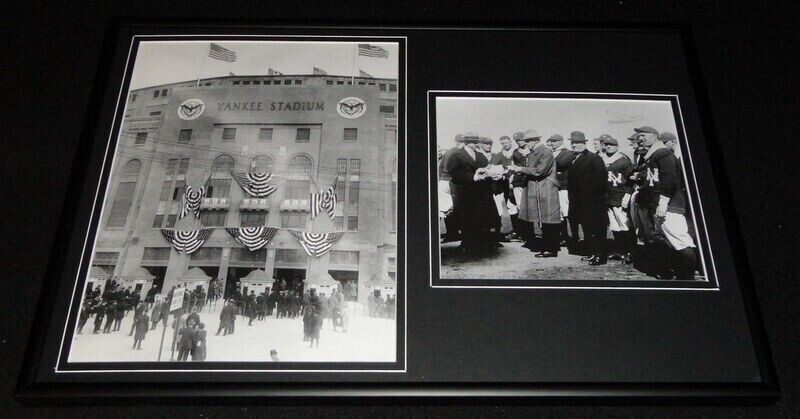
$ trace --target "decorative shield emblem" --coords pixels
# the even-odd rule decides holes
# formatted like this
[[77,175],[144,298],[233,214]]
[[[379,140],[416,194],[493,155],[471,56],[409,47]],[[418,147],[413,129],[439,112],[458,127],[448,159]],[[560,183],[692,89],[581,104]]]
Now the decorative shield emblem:
[[180,118],[184,120],[193,120],[201,116],[204,111],[205,107],[204,102],[199,99],[193,98],[185,101],[178,107],[177,111]]
[[337,110],[340,115],[345,118],[352,119],[358,118],[363,115],[366,111],[367,106],[364,100],[357,97],[348,97],[339,101],[337,105]]

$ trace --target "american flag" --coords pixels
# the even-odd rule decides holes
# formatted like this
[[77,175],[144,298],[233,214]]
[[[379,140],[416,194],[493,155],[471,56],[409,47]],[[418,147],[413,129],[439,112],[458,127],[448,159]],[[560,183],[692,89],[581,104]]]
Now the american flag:
[[235,51],[229,50],[214,43],[211,42],[208,57],[228,62],[235,62],[237,57]]
[[279,230],[280,229],[276,228],[262,226],[260,227],[226,228],[226,231],[230,234],[240,243],[245,246],[251,251],[255,251],[260,249],[267,245],[274,237]]
[[363,56],[378,58],[389,58],[389,52],[385,49],[381,47],[368,44],[358,44],[358,55]]
[[322,193],[310,193],[310,206],[311,218],[314,219],[325,209],[331,219],[334,218],[336,202],[336,194],[333,187],[330,187]]
[[272,174],[267,172],[261,173],[250,173],[234,172],[230,172],[245,192],[254,197],[259,198],[266,198],[276,191],[278,187],[269,183]]
[[191,187],[192,186],[187,186],[183,198],[184,204],[180,214],[179,219],[182,219],[186,216],[191,212],[196,216],[194,217],[199,217],[200,207],[204,193],[204,187],[200,187],[196,190]]
[[191,254],[200,248],[210,236],[213,231],[210,227],[205,229],[202,229],[186,231],[182,231],[170,229],[162,229],[160,230],[165,239],[175,248],[178,253],[182,253]]
[[317,257],[321,257],[335,246],[340,240],[344,234],[344,232],[315,233],[310,233],[289,229],[288,228],[289,233],[295,237],[309,256]]

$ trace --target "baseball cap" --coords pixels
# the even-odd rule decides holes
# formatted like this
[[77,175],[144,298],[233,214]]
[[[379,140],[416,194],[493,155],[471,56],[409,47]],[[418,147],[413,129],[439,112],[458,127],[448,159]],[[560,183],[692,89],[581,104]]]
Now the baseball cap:
[[650,133],[658,135],[659,133],[655,128],[648,126],[643,126],[638,128],[634,128],[634,131],[638,133]]

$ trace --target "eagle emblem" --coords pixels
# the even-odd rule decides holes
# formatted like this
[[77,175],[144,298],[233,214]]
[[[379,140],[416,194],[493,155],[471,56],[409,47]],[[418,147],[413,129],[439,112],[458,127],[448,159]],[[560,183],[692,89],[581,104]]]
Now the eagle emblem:
[[358,118],[363,115],[366,111],[367,107],[365,101],[359,98],[355,97],[348,97],[339,101],[337,106],[337,110],[340,115],[345,118],[352,119]]
[[205,104],[199,99],[188,99],[179,105],[177,110],[179,118],[186,120],[192,120],[198,118],[203,112],[205,108]]

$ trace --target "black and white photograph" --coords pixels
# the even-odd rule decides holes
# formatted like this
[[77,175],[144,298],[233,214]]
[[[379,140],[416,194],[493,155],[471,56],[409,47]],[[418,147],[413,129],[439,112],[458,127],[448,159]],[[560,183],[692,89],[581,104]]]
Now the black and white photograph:
[[597,287],[717,288],[699,213],[701,207],[692,182],[691,161],[681,129],[676,96],[631,95],[553,94],[429,92],[430,120],[432,230],[433,285],[444,279],[450,285]]
[[129,82],[118,135],[111,142],[110,175],[99,193],[96,235],[87,238],[88,264],[74,285],[80,301],[71,307],[71,316],[77,316],[75,327],[64,331],[65,364],[74,370],[82,364],[156,362],[307,363],[390,364],[398,361],[398,300],[403,289],[398,271],[398,190],[399,127],[402,85],[400,43],[380,40],[275,40],[259,37],[248,39],[139,40],[132,51]]

